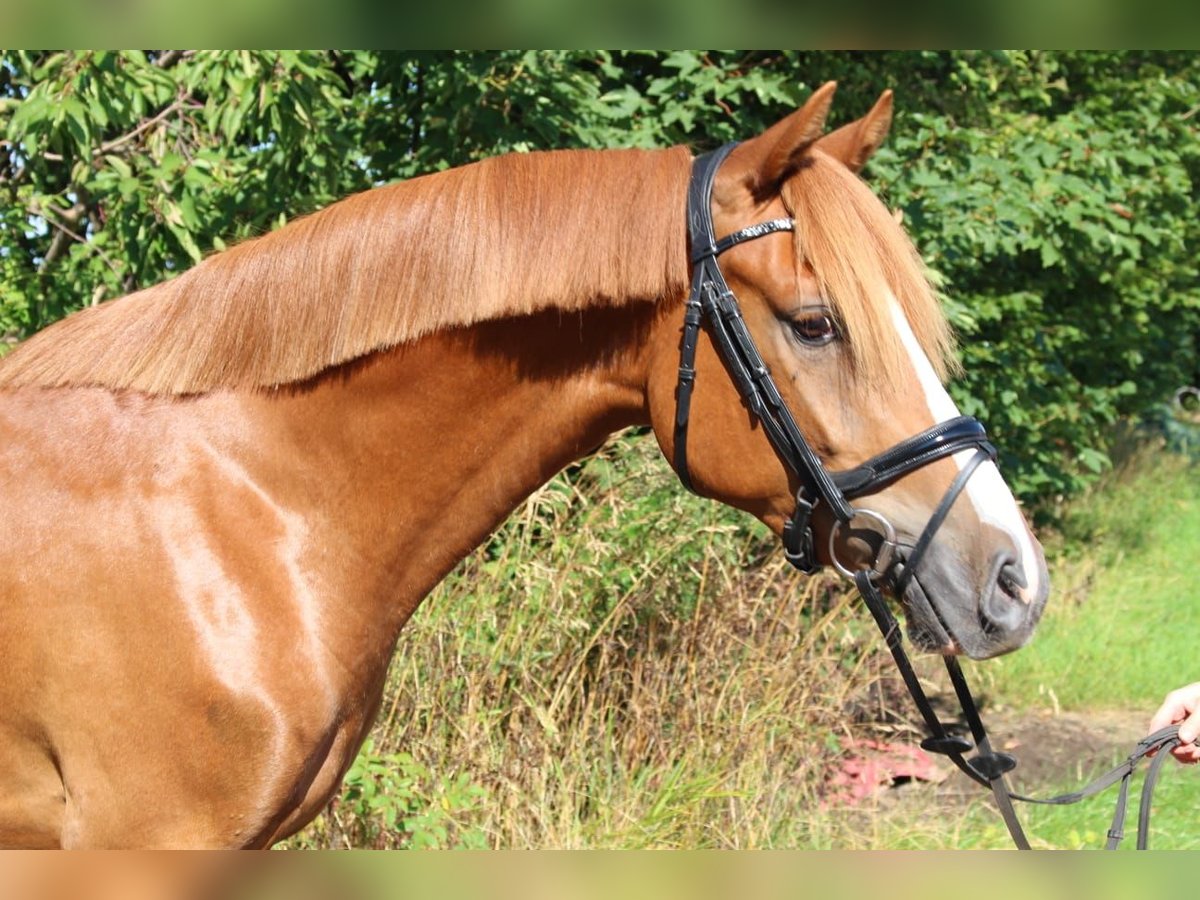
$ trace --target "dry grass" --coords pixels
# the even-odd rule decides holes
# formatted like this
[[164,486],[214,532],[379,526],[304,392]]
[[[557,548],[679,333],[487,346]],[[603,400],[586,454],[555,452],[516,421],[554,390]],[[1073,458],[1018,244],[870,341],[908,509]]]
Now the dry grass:
[[823,577],[804,579],[773,552],[774,538],[736,513],[683,494],[648,438],[628,435],[540,490],[427,600],[402,635],[370,752],[371,770],[352,769],[343,798],[290,846],[735,847],[847,845],[840,826],[819,812],[819,787],[837,750],[837,738],[855,719],[879,719],[868,687],[886,663],[840,584]]

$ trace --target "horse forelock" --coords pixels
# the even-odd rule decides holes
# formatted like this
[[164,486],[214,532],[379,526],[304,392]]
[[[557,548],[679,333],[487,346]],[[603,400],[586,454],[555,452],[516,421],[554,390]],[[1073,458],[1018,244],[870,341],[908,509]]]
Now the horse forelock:
[[893,298],[907,318],[913,332],[941,379],[956,368],[954,339],[915,246],[875,194],[854,173],[819,151],[812,151],[810,162],[782,187],[782,201],[796,220],[795,247],[797,260],[811,266],[846,335],[858,382],[872,391],[903,383],[911,373],[911,359],[894,324],[892,309]]
[[271,387],[304,380],[342,363],[442,330],[557,308],[567,311],[657,299],[682,293],[686,285],[685,201],[689,157],[685,149],[666,150],[559,151],[510,155],[360,193],[278,230],[210,257],[174,279],[68,317],[30,338],[0,364],[0,385],[97,386],[162,394],[193,394],[219,389]]

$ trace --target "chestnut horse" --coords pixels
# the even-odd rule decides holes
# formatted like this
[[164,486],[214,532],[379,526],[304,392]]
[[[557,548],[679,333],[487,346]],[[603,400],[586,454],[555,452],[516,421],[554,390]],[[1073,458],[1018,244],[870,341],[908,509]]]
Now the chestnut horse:
[[[689,271],[685,203],[691,154],[674,150],[561,151],[506,156],[366,192],[205,260],[178,278],[70,316],[31,338],[0,364],[0,483],[5,501],[0,540],[0,842],[8,846],[267,846],[306,825],[332,796],[375,718],[398,633],[423,597],[540,484],[625,426],[650,424],[671,459],[680,340]],[[822,137],[832,83],[780,123],[734,149],[717,173],[711,208],[718,235],[779,215],[795,218],[795,228],[733,247],[721,260],[752,335],[803,433],[829,469],[846,469],[957,412],[941,384],[953,349],[947,327],[904,232],[856,175],[891,125],[890,92],[863,118]],[[908,612],[910,635],[924,648],[982,658],[1019,647],[1030,635],[1048,593],[1044,558],[993,463],[987,463],[954,506],[908,590],[929,599]],[[794,508],[797,485],[742,403],[706,332],[699,341],[686,465],[695,491],[748,511],[778,532]],[[871,498],[910,546],[963,464],[956,455],[918,470]],[[814,527],[825,544],[833,521],[819,510]]]

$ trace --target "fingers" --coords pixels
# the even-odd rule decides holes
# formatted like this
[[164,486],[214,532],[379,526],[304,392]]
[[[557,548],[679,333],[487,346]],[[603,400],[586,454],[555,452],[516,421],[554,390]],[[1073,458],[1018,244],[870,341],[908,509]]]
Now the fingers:
[[1186,744],[1195,742],[1200,735],[1200,709],[1190,710],[1190,713],[1179,726],[1179,736],[1181,741]]
[[1200,712],[1190,717],[1185,724],[1192,723],[1192,727],[1188,730],[1186,738],[1183,724],[1180,728],[1180,737],[1183,743],[1172,750],[1172,754],[1180,763],[1191,764],[1200,762],[1200,747],[1196,743],[1196,734],[1200,729]]
[[1182,720],[1193,713],[1200,709],[1200,681],[1172,691],[1166,695],[1162,704],[1151,720],[1150,732]]
[[1200,761],[1200,748],[1195,744],[1183,744],[1173,749],[1172,754],[1177,761],[1184,764],[1194,764]]
[[1200,762],[1200,747],[1195,743],[1200,736],[1200,681],[1170,692],[1164,699],[1162,704],[1151,720],[1149,728],[1150,733],[1172,724],[1179,723],[1179,736],[1182,744],[1172,750],[1172,755],[1181,762],[1190,764]]
[[1187,709],[1171,700],[1173,695],[1169,694],[1158,710],[1151,719],[1146,734],[1150,734],[1176,722],[1187,714]]

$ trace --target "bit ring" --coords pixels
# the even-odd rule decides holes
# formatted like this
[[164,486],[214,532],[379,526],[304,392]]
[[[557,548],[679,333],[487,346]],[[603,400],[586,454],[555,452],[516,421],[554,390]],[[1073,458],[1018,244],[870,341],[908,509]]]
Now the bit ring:
[[872,510],[857,507],[853,509],[854,515],[846,523],[836,519],[829,535],[829,556],[833,566],[838,573],[852,582],[856,573],[839,561],[836,552],[836,539],[843,524],[848,525],[857,518],[864,517],[872,520],[880,526],[883,542],[872,564],[865,569],[871,573],[871,579],[875,580],[884,576],[894,561],[897,549],[896,532],[891,523],[882,515]]

